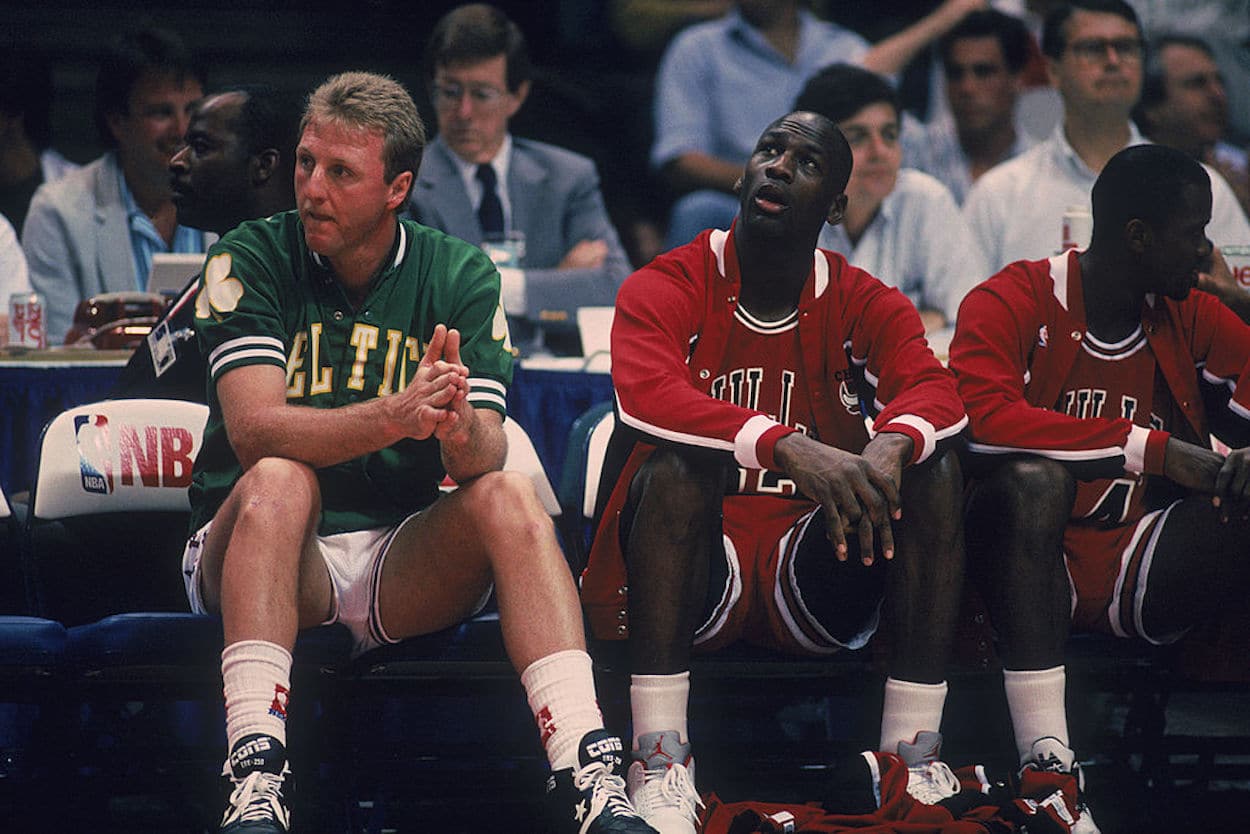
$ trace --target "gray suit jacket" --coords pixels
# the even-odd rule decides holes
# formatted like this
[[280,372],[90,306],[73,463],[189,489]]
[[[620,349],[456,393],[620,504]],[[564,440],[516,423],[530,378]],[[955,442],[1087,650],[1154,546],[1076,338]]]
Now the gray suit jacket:
[[[72,323],[73,312],[80,301],[107,292],[132,292],[138,289],[129,225],[119,186],[119,169],[115,154],[110,151],[86,166],[70,172],[57,181],[43,183],[35,192],[22,231],[22,246],[26,256],[32,289],[44,295],[47,305],[47,332],[49,345],[61,344]],[[216,236],[207,234],[205,244],[215,241]]]
[[[578,306],[613,306],[617,290],[632,269],[605,208],[594,163],[584,156],[544,143],[513,137],[507,189],[511,206],[512,228],[525,234],[525,255],[523,262],[527,300],[527,318],[549,330],[575,330]],[[410,201],[410,211],[416,220],[478,246],[482,241],[482,230],[448,146],[437,137],[427,148]],[[576,243],[590,239],[605,239],[609,250],[604,266],[596,269],[558,270],[554,268]]]
[[127,216],[118,185],[119,168],[115,155],[110,152],[59,180],[41,185],[33,197],[22,231],[22,244],[26,255],[32,288],[45,296],[49,345],[61,343],[72,322],[73,313],[79,301],[104,292],[135,291],[137,287]]

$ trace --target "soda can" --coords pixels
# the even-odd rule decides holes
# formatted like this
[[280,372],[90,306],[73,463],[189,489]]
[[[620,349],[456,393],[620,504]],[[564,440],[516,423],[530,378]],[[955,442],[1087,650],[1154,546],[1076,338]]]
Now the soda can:
[[1089,246],[1092,234],[1092,215],[1090,209],[1082,206],[1069,206],[1065,211],[1062,218],[1062,233],[1061,252],[1074,248],[1083,250]]
[[1242,290],[1250,292],[1250,245],[1230,245],[1220,247],[1233,278]]
[[42,294],[34,292],[21,292],[10,294],[8,348],[41,349],[47,347],[46,328],[46,303]]

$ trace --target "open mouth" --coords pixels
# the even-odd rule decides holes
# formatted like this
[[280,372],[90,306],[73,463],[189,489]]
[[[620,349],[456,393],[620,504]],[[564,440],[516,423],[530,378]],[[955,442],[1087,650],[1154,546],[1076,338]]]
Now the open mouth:
[[786,211],[789,207],[787,195],[779,188],[773,185],[765,184],[758,188],[753,197],[753,203],[761,211],[770,215],[777,215]]

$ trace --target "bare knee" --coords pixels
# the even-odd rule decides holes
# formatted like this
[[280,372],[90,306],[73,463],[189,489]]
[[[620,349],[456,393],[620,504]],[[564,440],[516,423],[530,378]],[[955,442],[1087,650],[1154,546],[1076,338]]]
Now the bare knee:
[[319,489],[314,470],[303,464],[283,458],[262,458],[244,473],[215,517],[207,539],[202,559],[204,599],[211,610],[219,610],[221,588],[224,574],[255,577],[258,571],[266,575],[282,575],[296,569],[308,536],[314,532],[320,509]]
[[948,450],[934,456],[925,462],[904,471],[902,488],[903,510],[904,518],[921,525],[928,535],[954,536],[961,529],[964,482],[958,455],[953,451]]
[[986,486],[999,495],[1002,509],[1016,523],[1028,526],[1043,525],[1047,527],[1065,524],[1075,498],[1075,479],[1065,467],[1050,459],[1038,457],[1021,457],[1005,461],[988,480]]
[[280,529],[298,525],[300,529],[305,529],[320,512],[320,498],[319,487],[314,470],[305,464],[285,458],[267,457],[258,461],[244,473],[234,487],[231,498],[237,505],[235,527],[250,523],[274,526],[269,529]]
[[647,522],[651,526],[657,524],[671,530],[685,530],[696,526],[698,521],[719,510],[723,495],[724,468],[715,462],[672,450],[659,449],[651,456],[636,475],[631,486],[631,502],[648,515]]
[[526,474],[510,471],[487,472],[475,480],[468,489],[472,517],[486,536],[504,537],[515,542],[531,541],[552,531],[553,525],[537,494],[532,480]]
[[970,558],[977,562],[987,559],[1002,573],[1048,571],[1059,563],[1060,545],[1075,497],[1075,479],[1060,463],[1040,457],[1020,457],[1004,461],[985,478],[977,480],[969,502],[966,523],[966,536]]

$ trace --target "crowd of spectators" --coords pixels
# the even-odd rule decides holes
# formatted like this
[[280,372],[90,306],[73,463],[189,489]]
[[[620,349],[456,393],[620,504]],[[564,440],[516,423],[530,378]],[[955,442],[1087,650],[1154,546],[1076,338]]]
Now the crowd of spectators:
[[[557,236],[547,245],[523,204],[515,231],[529,235],[527,274],[509,272],[512,326],[528,349],[577,352],[570,312],[580,303],[607,303],[626,273],[708,227],[725,227],[733,217],[736,175],[761,127],[788,108],[808,80],[833,63],[851,63],[882,75],[895,90],[903,183],[917,170],[936,178],[961,206],[983,174],[1041,144],[1069,159],[1031,164],[1038,176],[1072,184],[1020,207],[1012,190],[987,184],[963,213],[977,235],[986,267],[1057,248],[1064,210],[1088,203],[1088,188],[1106,156],[1126,144],[1147,140],[1180,147],[1216,171],[1216,244],[1250,243],[1244,216],[1250,197],[1244,140],[1250,133],[1249,105],[1236,82],[1246,61],[1235,40],[1247,17],[1236,1],[1094,3],[1127,12],[1141,45],[1134,55],[1089,53],[1085,37],[1070,49],[1058,23],[1042,31],[1048,11],[1059,4],[1037,0],[952,0],[875,4],[872,11],[803,0],[697,0],[675,3],[622,0],[600,5],[567,1],[550,16],[504,2],[526,60],[507,64],[508,114],[500,121],[499,140],[548,153],[571,150],[591,163],[589,184],[555,199],[565,213]],[[116,40],[103,50],[92,105],[103,155],[93,160],[82,149],[80,128],[52,81],[63,82],[54,45],[6,45],[0,60],[0,247],[0,297],[33,288],[48,301],[50,344],[62,341],[77,303],[101,292],[143,290],[153,251],[201,251],[213,237],[175,225],[163,168],[185,131],[187,105],[204,90],[204,50],[159,27],[148,27],[148,43]],[[439,130],[412,201],[412,214],[466,239],[481,241],[454,203],[478,196],[477,180],[465,179],[468,193],[448,202],[430,184],[448,170],[453,109],[440,104],[429,55],[432,42],[394,75],[420,77],[415,97]],[[181,97],[159,99],[171,117],[131,113],[131,107],[155,107],[152,87]],[[58,152],[52,127],[78,139],[74,162]],[[409,16],[429,33],[444,4]],[[877,217],[878,203],[851,200],[851,216]],[[909,279],[870,259],[864,263],[901,285]],[[853,222],[821,239],[858,238]],[[962,249],[962,222],[950,220],[952,247]],[[513,230],[508,183],[503,183],[503,206],[510,234]],[[547,317],[543,330],[529,324],[526,307]],[[1013,242],[1012,226],[1034,241],[1028,247]],[[1115,92],[1101,78],[1103,72],[1121,76]],[[95,245],[127,236],[131,248]],[[1228,212],[1226,183],[1242,211]],[[67,185],[51,184],[86,163]],[[970,265],[966,284],[986,277]],[[270,77],[231,80],[272,83]],[[92,213],[99,228],[83,225]]]

